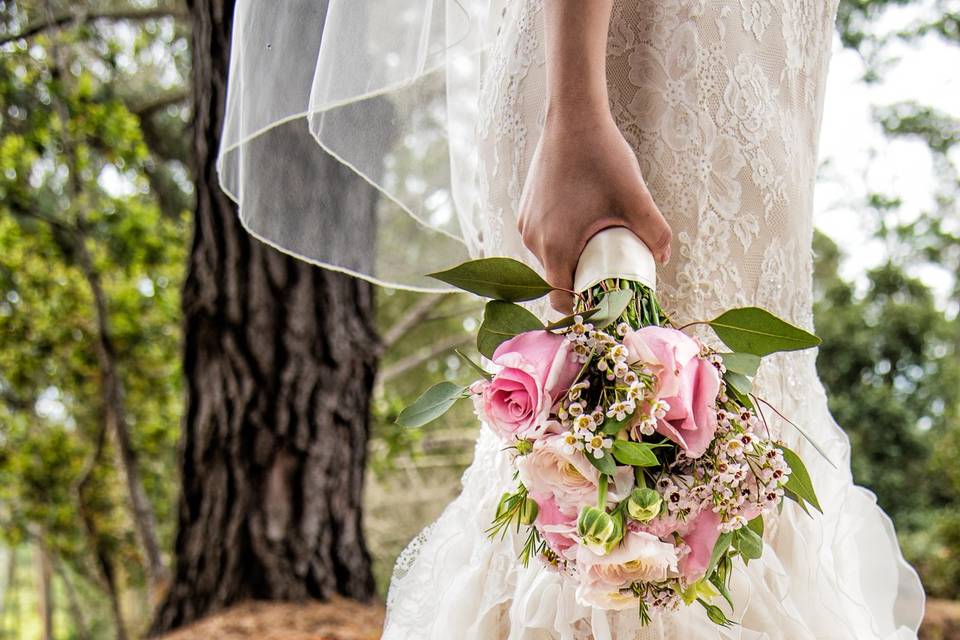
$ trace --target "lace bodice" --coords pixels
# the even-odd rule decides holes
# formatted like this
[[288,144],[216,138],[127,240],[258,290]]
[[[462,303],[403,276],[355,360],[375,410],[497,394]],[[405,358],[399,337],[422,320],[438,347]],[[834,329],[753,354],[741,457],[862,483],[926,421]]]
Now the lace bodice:
[[[607,71],[611,110],[622,132],[635,150],[652,195],[675,231],[674,259],[658,273],[660,297],[667,310],[680,322],[704,318],[729,307],[756,304],[804,326],[811,326],[811,212],[819,127],[836,0],[615,0],[608,41]],[[536,266],[536,259],[523,247],[514,223],[525,175],[543,123],[545,93],[542,0],[516,0],[506,5],[501,28],[484,75],[480,123],[483,249],[487,255],[512,255]]]

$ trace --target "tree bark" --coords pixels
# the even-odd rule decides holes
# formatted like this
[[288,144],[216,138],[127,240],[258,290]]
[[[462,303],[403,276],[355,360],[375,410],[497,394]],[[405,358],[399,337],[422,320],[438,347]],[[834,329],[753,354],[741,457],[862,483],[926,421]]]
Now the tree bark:
[[[371,284],[298,261],[254,240],[242,230],[234,205],[219,188],[214,164],[224,113],[233,0],[195,0],[189,2],[193,25],[195,115],[194,132],[195,228],[183,298],[185,327],[184,360],[186,407],[180,453],[181,488],[174,582],[154,621],[151,634],[166,632],[245,598],[283,600],[322,599],[336,594],[367,601],[375,591],[361,527],[361,494],[366,453],[370,392],[376,373],[378,342],[372,322],[373,300]],[[320,167],[323,177],[317,185],[331,206],[350,207],[358,225],[372,225],[376,198],[374,190],[329,157]]]

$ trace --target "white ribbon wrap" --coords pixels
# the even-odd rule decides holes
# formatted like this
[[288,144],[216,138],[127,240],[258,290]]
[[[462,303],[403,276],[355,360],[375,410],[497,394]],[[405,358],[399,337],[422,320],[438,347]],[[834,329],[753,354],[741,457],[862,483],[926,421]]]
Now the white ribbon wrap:
[[600,231],[589,240],[581,254],[576,271],[574,283],[574,291],[583,292],[606,278],[622,278],[639,282],[656,291],[656,267],[653,255],[645,243],[626,227],[614,227]]

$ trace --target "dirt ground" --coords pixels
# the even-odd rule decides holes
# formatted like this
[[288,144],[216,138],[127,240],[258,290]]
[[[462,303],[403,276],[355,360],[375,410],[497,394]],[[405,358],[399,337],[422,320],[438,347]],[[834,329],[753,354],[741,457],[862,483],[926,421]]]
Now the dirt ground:
[[[302,604],[255,602],[243,603],[163,638],[165,640],[374,640],[379,638],[384,612],[381,604],[363,605],[348,600],[338,599],[327,603],[314,602]],[[921,640],[960,640],[960,603],[932,599],[928,603],[926,620],[920,634]]]
[[314,602],[299,604],[288,603],[248,602],[240,604],[176,632],[163,637],[164,640],[375,640],[380,637],[384,611],[382,604],[364,605],[346,599],[335,599],[327,603]]

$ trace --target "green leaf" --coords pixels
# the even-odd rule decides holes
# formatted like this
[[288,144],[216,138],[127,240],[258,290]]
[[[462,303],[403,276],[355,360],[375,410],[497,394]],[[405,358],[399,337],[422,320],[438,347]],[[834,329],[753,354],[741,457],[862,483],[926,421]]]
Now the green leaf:
[[733,396],[741,405],[749,409],[754,409],[755,407],[753,402],[748,394],[744,394],[739,392],[736,387],[729,383],[727,387],[728,394]]
[[759,559],[762,554],[763,542],[761,537],[753,530],[748,526],[739,529],[735,531],[734,542],[734,546],[745,559]]
[[721,358],[728,372],[731,371],[746,376],[755,376],[761,362],[761,357],[751,353],[726,352],[718,354]]
[[822,513],[822,509],[817,498],[809,473],[801,459],[797,454],[788,448],[782,445],[775,445],[782,451],[784,458],[791,470],[788,481],[784,486],[785,491],[789,491],[808,503]]
[[598,311],[591,319],[592,324],[598,329],[605,327],[617,320],[629,304],[635,293],[629,289],[618,289],[605,294],[597,306]]
[[764,523],[762,515],[758,515],[747,523],[747,526],[758,535],[762,538],[764,531]]
[[480,353],[488,358],[492,358],[495,350],[502,343],[518,334],[544,328],[539,319],[524,307],[508,302],[494,300],[487,303],[485,307],[483,321],[479,329],[477,337],[477,348]]
[[562,318],[548,324],[546,328],[552,330],[565,328],[573,325],[575,317],[578,315],[585,321],[586,321],[599,312],[600,308],[596,307],[577,313],[568,315]]
[[717,590],[733,610],[734,606],[731,595],[723,580],[718,573],[714,572],[709,579],[710,582]]
[[742,352],[763,356],[780,351],[789,351],[809,348],[820,344],[820,340],[817,336],[790,324],[763,309],[756,307],[745,307],[730,310],[708,322],[722,341],[735,352]]
[[584,452],[587,458],[600,472],[609,476],[614,476],[616,469],[616,464],[610,455],[605,455],[602,457],[597,458],[591,452]]
[[615,435],[625,428],[636,416],[632,414],[627,416],[622,420],[617,420],[614,418],[605,418],[601,428],[602,432],[608,435]]
[[481,296],[512,302],[532,300],[542,297],[554,289],[532,269],[522,262],[511,258],[501,257],[492,257],[468,261],[444,271],[428,274],[428,276]]
[[744,375],[730,370],[728,370],[724,376],[724,380],[726,381],[728,388],[732,387],[737,392],[736,397],[740,398],[748,395],[752,390],[752,381]]
[[484,379],[489,380],[493,378],[492,374],[483,369],[481,365],[475,362],[469,357],[456,348],[454,352],[467,364],[481,375]]
[[463,398],[466,387],[445,380],[433,386],[426,391],[413,403],[401,411],[396,420],[397,424],[406,427],[418,427],[428,423],[447,412],[457,400]]
[[712,551],[710,561],[708,564],[705,575],[711,575],[716,568],[721,558],[728,551],[733,536],[733,532],[725,532],[719,536]]
[[[784,488],[784,493],[785,497],[797,503],[800,507],[807,515],[811,515],[807,507],[807,503],[802,498],[792,491]],[[778,513],[782,513],[783,501],[778,506]]]
[[652,467],[660,464],[651,447],[644,443],[639,443],[626,440],[615,440],[613,443],[612,454],[619,462],[637,467]]

